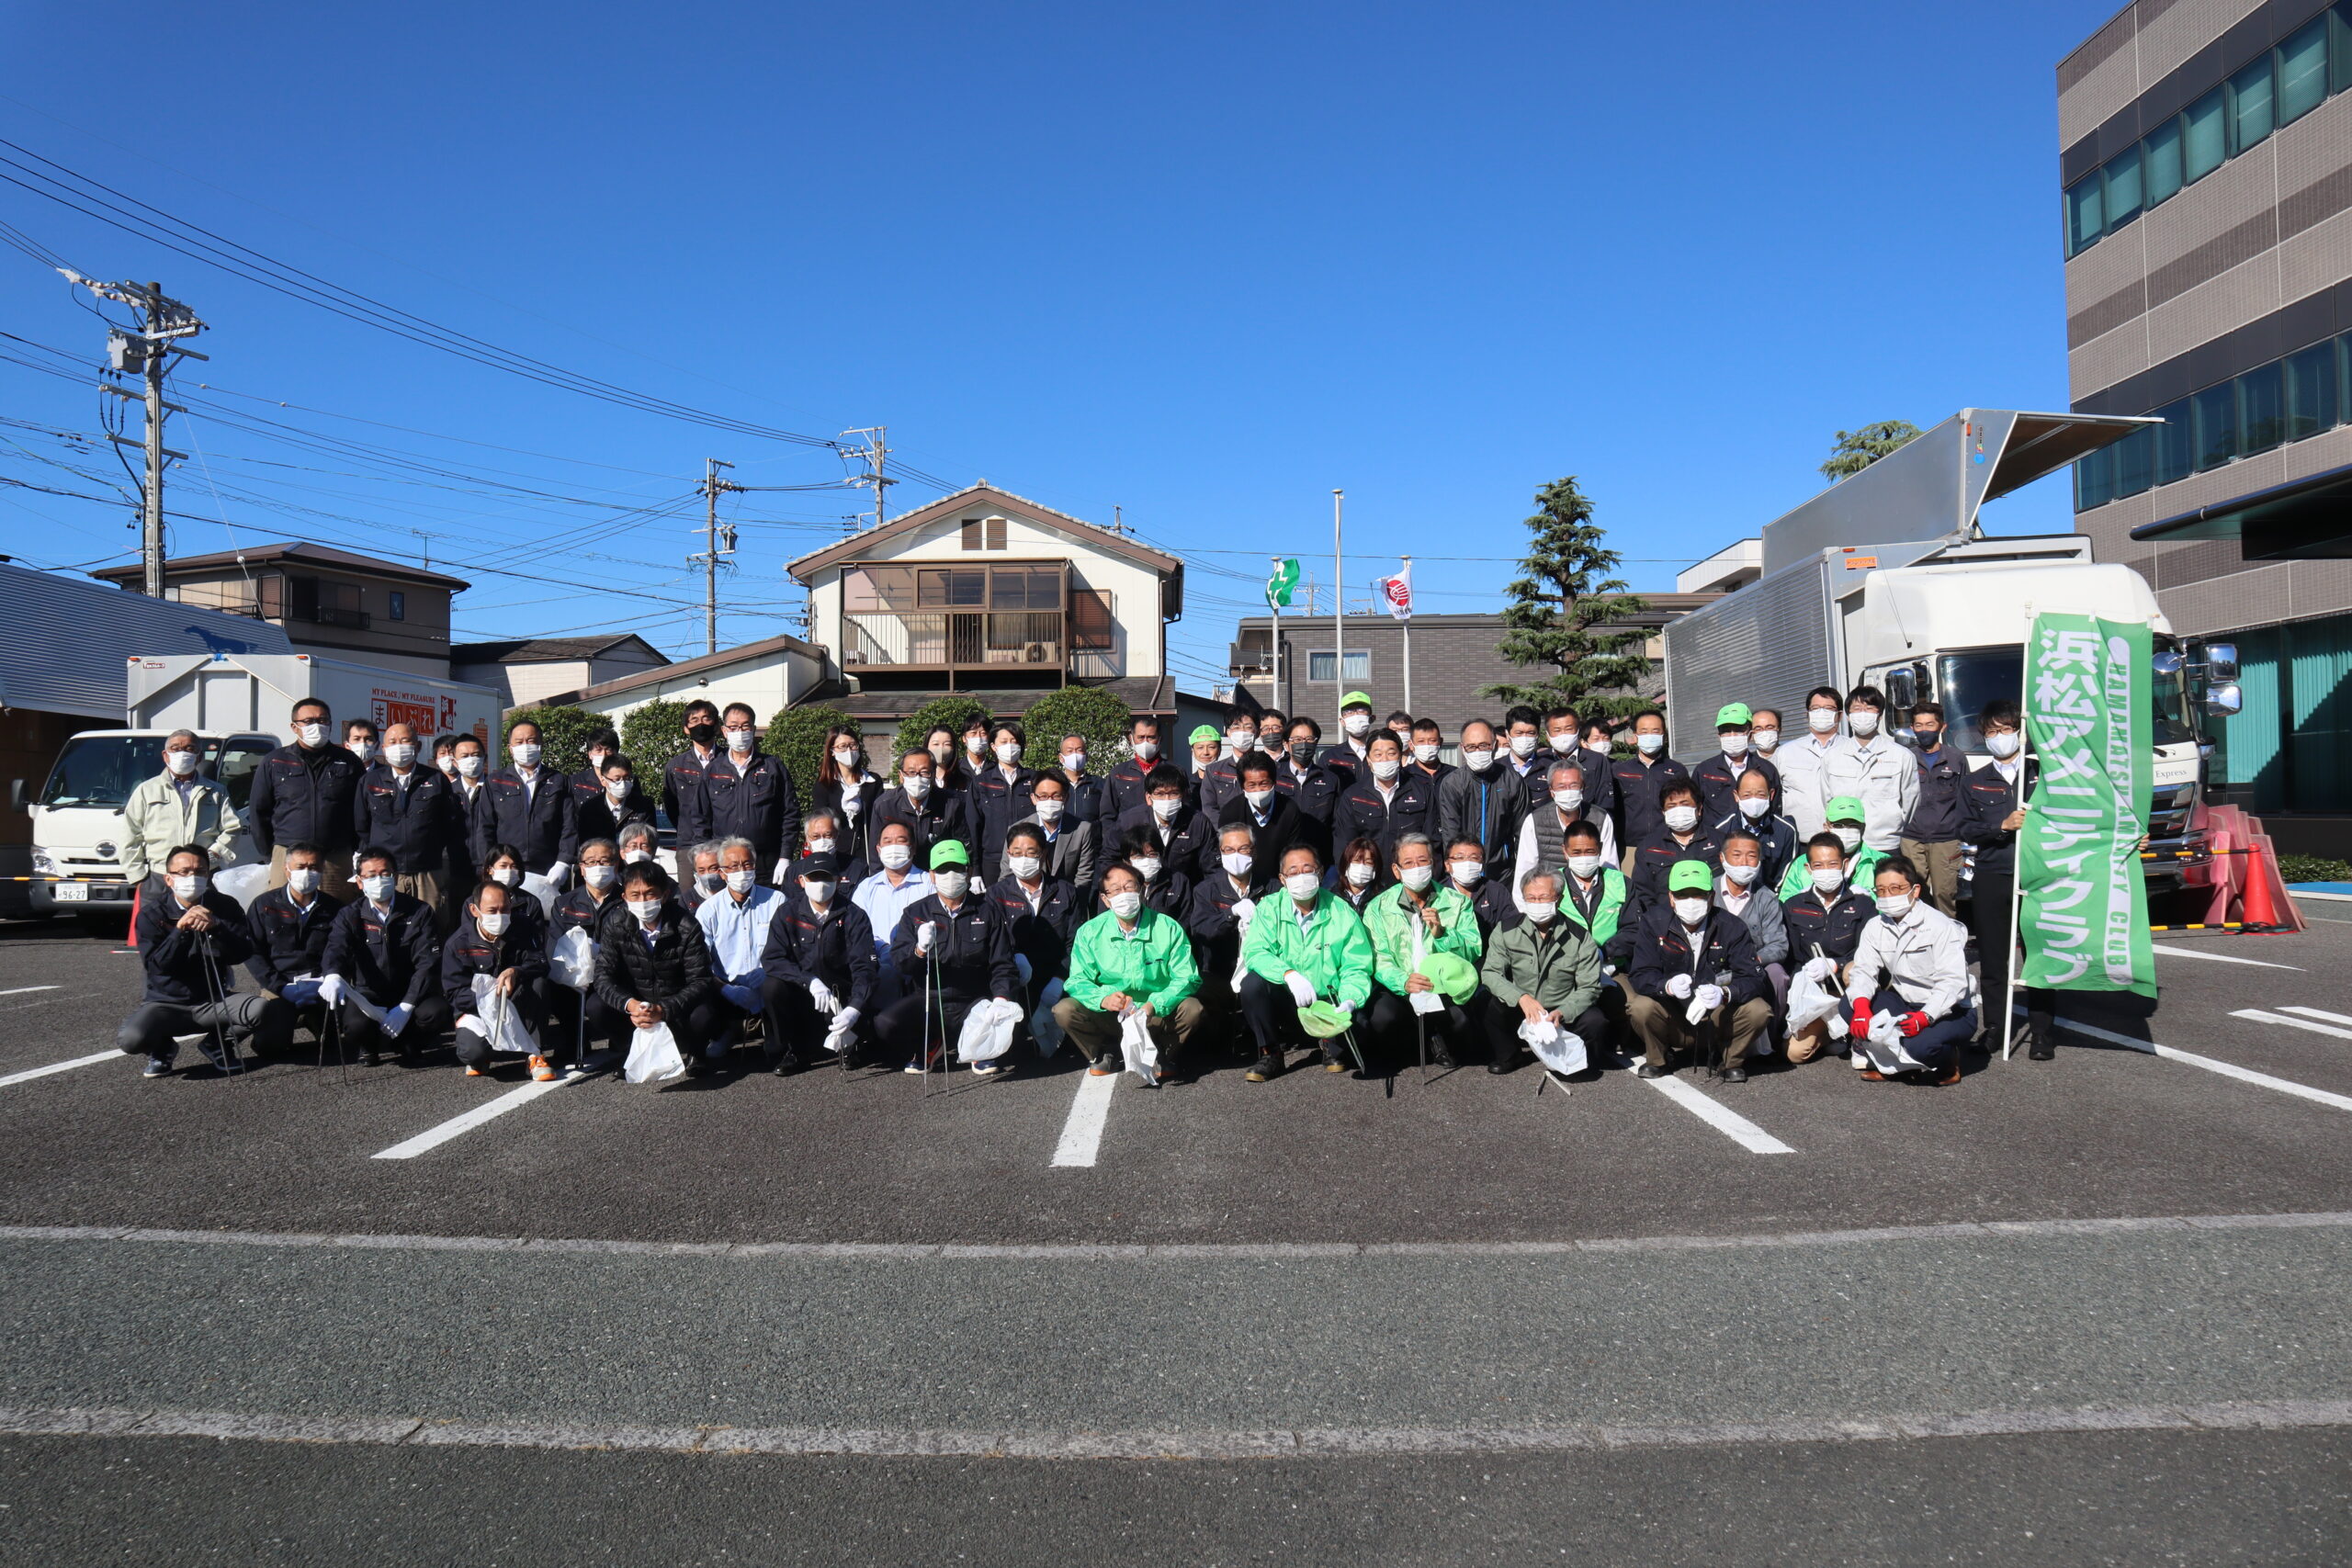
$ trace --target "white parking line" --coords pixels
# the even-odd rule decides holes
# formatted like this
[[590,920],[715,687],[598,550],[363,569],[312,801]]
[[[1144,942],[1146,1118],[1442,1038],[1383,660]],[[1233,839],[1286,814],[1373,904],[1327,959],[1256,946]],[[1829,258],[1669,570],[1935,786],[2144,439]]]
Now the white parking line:
[[40,992],[60,989],[60,986],[51,984],[22,987],[5,989],[0,989],[0,997],[13,996],[35,992]]
[[2282,1006],[2278,1010],[2344,1025],[2352,1026],[2352,1016],[2301,1006]]
[[552,1080],[530,1082],[371,1156],[378,1159],[408,1159],[422,1155],[535,1099],[592,1075],[571,1071]]
[[2153,951],[2159,953],[2191,957],[2211,961],[2252,966],[2257,966],[2301,972],[2299,966],[2290,965],[2194,948],[2152,943]]
[[1112,1097],[1119,1075],[1094,1076],[1083,1074],[1050,1163],[1052,1167],[1091,1167],[1095,1165]]
[[[2323,1023],[2308,1021],[2301,1018],[2283,1016],[2287,1011],[2310,1012],[2315,1010],[2298,1009],[2284,1009],[2278,1012],[2252,1009],[2233,1010],[2231,1016],[2250,1021],[2290,1027],[2340,1039],[2352,1040],[2352,1031]],[[2337,1015],[2320,1013],[2319,1017],[2333,1017]]]
[[1770,1135],[1755,1123],[1731,1111],[1675,1076],[1641,1080],[1752,1152],[1762,1155],[1795,1153],[1792,1146]]
[[124,1055],[119,1050],[110,1049],[81,1057],[14,1073],[0,1077],[0,1087],[6,1087],[108,1060],[120,1060]]
[[2352,1098],[2306,1086],[2202,1055],[2133,1038],[2063,1017],[2055,1021],[2061,1028],[2205,1069],[2224,1076],[2345,1111],[2352,1111]]

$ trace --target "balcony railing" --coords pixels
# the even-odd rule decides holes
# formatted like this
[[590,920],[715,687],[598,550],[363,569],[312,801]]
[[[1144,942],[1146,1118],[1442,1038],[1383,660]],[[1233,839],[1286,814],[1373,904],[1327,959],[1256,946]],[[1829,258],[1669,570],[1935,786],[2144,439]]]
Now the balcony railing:
[[1061,611],[1021,612],[944,611],[914,613],[844,612],[842,661],[846,666],[953,669],[1018,668],[1064,668],[1068,653]]
[[322,605],[314,610],[313,618],[317,624],[362,630],[368,629],[373,622],[369,613],[361,610]]

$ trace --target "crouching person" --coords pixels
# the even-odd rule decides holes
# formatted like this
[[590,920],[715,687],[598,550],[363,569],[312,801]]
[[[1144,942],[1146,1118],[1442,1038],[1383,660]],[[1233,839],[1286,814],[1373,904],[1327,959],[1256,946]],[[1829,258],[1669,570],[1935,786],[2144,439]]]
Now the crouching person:
[[627,917],[608,924],[598,951],[595,993],[609,1006],[624,1013],[635,1031],[667,1026],[691,1075],[708,1072],[693,1020],[696,1010],[716,991],[706,941],[694,917],[686,912],[667,873],[654,861],[628,865],[622,885]]
[[1876,916],[1862,931],[1849,975],[1851,998],[1845,1010],[1856,1045],[1854,1059],[1864,1078],[1877,1082],[1884,1077],[1861,1044],[1875,1026],[1893,1032],[1901,1053],[1922,1065],[1898,1075],[1915,1081],[1948,1085],[1961,1081],[1958,1048],[1976,1032],[1976,1012],[1970,1003],[1964,928],[1922,897],[1922,876],[1906,856],[1886,856],[1875,868]]
[[1671,1074],[1678,1053],[1708,1051],[1710,1073],[1730,1082],[1746,1081],[1745,1057],[1770,1020],[1765,981],[1744,921],[1713,908],[1713,874],[1706,862],[1688,860],[1677,863],[1667,874],[1668,904],[1645,912],[1636,936],[1628,1013],[1629,1024],[1644,1043],[1645,1059],[1637,1071],[1645,1079]]
[[[233,966],[253,955],[253,946],[244,915],[233,900],[211,889],[209,853],[198,845],[183,845],[168,852],[164,876],[142,889],[137,931],[144,975],[143,999],[118,1029],[117,1044],[123,1053],[146,1057],[145,1077],[168,1076],[176,1055],[175,1035],[218,1032],[228,1056],[215,1060],[225,1071],[233,1065],[240,1037],[253,1037],[265,1053],[282,1048],[292,1029],[292,1008],[280,998],[233,991]],[[214,1046],[208,1041],[204,1053],[213,1058]]]
[[854,1062],[856,1025],[872,1014],[877,973],[872,929],[865,912],[842,894],[839,858],[829,851],[812,853],[797,863],[796,889],[770,921],[760,962],[762,992],[767,1023],[766,1056],[773,1071],[781,1077],[819,1050],[827,1037],[835,1034],[843,1063]]
[[308,1025],[321,1041],[325,1038],[327,1005],[322,995],[326,950],[334,920],[343,905],[322,891],[321,852],[314,845],[299,842],[287,850],[288,881],[255,897],[245,912],[254,950],[244,967],[266,996],[283,998],[292,1010],[287,1030]]
[[1609,1036],[1609,1023],[1599,1003],[1604,982],[1601,952],[1585,927],[1561,914],[1559,874],[1540,869],[1524,873],[1518,887],[1522,918],[1515,923],[1497,927],[1487,943],[1481,975],[1492,1073],[1507,1072],[1518,1063],[1525,1047],[1518,1032],[1524,1023],[1549,1023],[1576,1035],[1586,1044],[1589,1061]]
[[[1372,987],[1373,950],[1361,920],[1339,896],[1323,888],[1321,856],[1313,847],[1301,844],[1283,851],[1280,861],[1281,894],[1271,894],[1252,919],[1243,941],[1238,1000],[1258,1054],[1244,1081],[1262,1083],[1282,1073],[1286,1049],[1294,1043],[1315,1047],[1298,1014],[1319,1000],[1351,1013],[1365,1007]],[[1345,1070],[1348,1046],[1335,1034],[1319,1042],[1327,1072]]]
[[696,1034],[706,1042],[705,1060],[718,1064],[753,1019],[765,1019],[763,959],[773,922],[785,904],[786,894],[758,881],[763,852],[745,837],[728,837],[718,845],[722,887],[701,902],[695,911],[707,951],[714,984],[692,1020]]
[[[1467,1006],[1445,998],[1420,969],[1415,955],[1449,954],[1476,969],[1487,949],[1471,899],[1456,888],[1436,883],[1437,854],[1432,840],[1417,830],[1398,835],[1392,858],[1395,884],[1371,898],[1363,917],[1373,954],[1375,984],[1370,1004],[1371,1032],[1392,1061],[1406,1058],[1426,1031],[1434,1060],[1443,1068],[1456,1066],[1454,1046],[1468,1043],[1472,1022]],[[1505,1072],[1517,1053],[1490,1056],[1491,1071]],[[1413,1000],[1423,994],[1434,996],[1437,1006]]]
[[1117,861],[1103,871],[1101,888],[1104,911],[1079,928],[1071,946],[1063,997],[1053,1006],[1054,1020],[1088,1057],[1091,1076],[1118,1072],[1120,1032],[1127,1014],[1138,1010],[1159,1044],[1162,1063],[1187,1047],[1204,1012],[1196,995],[1202,982],[1188,933],[1176,918],[1144,906],[1144,877],[1132,866]]
[[[996,902],[971,891],[968,852],[959,839],[943,837],[932,846],[930,864],[934,892],[907,907],[891,939],[891,961],[900,978],[902,995],[877,1016],[876,1032],[885,1049],[908,1052],[904,1072],[920,1075],[929,1065],[945,1068],[969,1010],[982,1000],[1000,999],[1021,1005],[1025,996],[1013,953],[1011,923]],[[972,1063],[974,1073],[986,1077],[1003,1069],[1001,1060]]]
[[438,988],[435,915],[420,899],[397,891],[395,863],[387,852],[371,848],[359,853],[359,895],[335,916],[325,954],[330,1000],[345,1050],[356,1051],[361,1066],[376,1066],[383,1050],[394,1048],[408,1062],[449,1022],[451,1013]]
[[[556,906],[548,929],[551,1038],[544,1054],[553,1057],[567,1051],[584,1066],[590,1041],[601,1042],[607,1049],[625,1049],[630,1031],[626,1017],[598,998],[594,987],[594,952],[624,912],[619,886],[619,851],[610,840],[591,839],[579,848],[578,884]],[[570,931],[583,931],[592,951],[585,989],[558,977],[553,962]]]
[[[514,1049],[501,1041],[500,1021],[509,1018],[529,1035],[527,1064],[532,1078],[546,1082],[559,1076],[543,1044],[549,1020],[548,965],[543,944],[514,918],[514,904],[530,897],[487,879],[477,886],[459,923],[442,949],[441,977],[446,1004],[455,1020],[454,1048],[469,1077],[484,1076],[494,1052]],[[487,976],[493,979],[488,998],[478,996],[475,978]]]

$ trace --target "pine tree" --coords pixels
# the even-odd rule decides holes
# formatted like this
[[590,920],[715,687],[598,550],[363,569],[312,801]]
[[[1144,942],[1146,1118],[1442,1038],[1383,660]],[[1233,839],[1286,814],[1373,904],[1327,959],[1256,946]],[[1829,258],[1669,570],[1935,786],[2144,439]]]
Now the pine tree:
[[1834,481],[1852,476],[1921,434],[1920,429],[1905,421],[1887,421],[1867,425],[1857,431],[1838,431],[1831,457],[1819,467],[1820,473]]
[[1521,564],[1522,575],[1505,589],[1512,602],[1501,616],[1506,629],[1497,649],[1511,664],[1548,668],[1551,672],[1532,683],[1488,685],[1482,694],[1511,704],[1574,707],[1586,718],[1621,718],[1647,705],[1636,691],[1650,664],[1639,649],[1648,634],[1627,621],[1646,607],[1615,575],[1621,558],[1604,546],[1605,532],[1591,522],[1592,506],[1572,475],[1544,486],[1534,497],[1540,511],[1525,520],[1534,541]]

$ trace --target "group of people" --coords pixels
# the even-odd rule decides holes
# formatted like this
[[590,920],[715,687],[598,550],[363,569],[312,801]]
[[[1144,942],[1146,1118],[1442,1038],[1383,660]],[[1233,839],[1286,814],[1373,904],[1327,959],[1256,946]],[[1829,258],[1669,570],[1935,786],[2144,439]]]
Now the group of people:
[[[1131,719],[1116,765],[1098,769],[1084,735],[1061,735],[1042,769],[1018,720],[938,728],[898,757],[871,758],[855,727],[831,729],[806,807],[745,706],[692,704],[658,791],[676,834],[675,874],[662,860],[649,798],[610,730],[594,738],[580,775],[545,771],[537,728],[515,723],[496,773],[473,735],[437,739],[429,761],[408,727],[348,724],[337,744],[322,703],[294,710],[296,741],[264,761],[245,817],[271,884],[245,910],[209,886],[240,825],[184,734],[166,742],[164,773],[134,791],[124,869],[146,874],[137,927],[148,987],[119,1041],[162,1077],[188,1033],[282,1052],[298,1028],[334,1029],[361,1061],[415,1055],[448,1030],[469,1073],[514,1050],[535,1076],[664,1026],[695,1072],[747,1047],[780,1074],[818,1059],[944,1067],[971,1023],[1012,1019],[1022,1047],[970,1062],[983,1075],[1070,1046],[1107,1074],[1142,1040],[1170,1071],[1238,1045],[1251,1083],[1275,1077],[1301,1050],[1329,1071],[1480,1058],[1498,1074],[1571,1035],[1594,1063],[1623,1051],[1651,1077],[1691,1061],[1734,1083],[1764,1054],[1801,1063],[1868,1039],[1862,1075],[1957,1082],[1961,1049],[2006,1010],[2008,895],[2024,773],[2016,705],[1997,701],[1975,716],[1993,761],[1975,770],[1944,744],[1936,704],[1896,716],[1869,686],[1808,694],[1801,736],[1783,743],[1780,713],[1733,703],[1715,715],[1715,751],[1691,768],[1667,756],[1664,716],[1639,713],[1622,737],[1565,707],[1462,723],[1450,763],[1443,727],[1347,694],[1332,743],[1313,716],[1255,712],[1192,732],[1184,768],[1149,715]],[[1961,868],[1971,859],[1982,1006],[1957,914]],[[2030,1054],[2049,1055],[2047,998],[2028,997]]]

